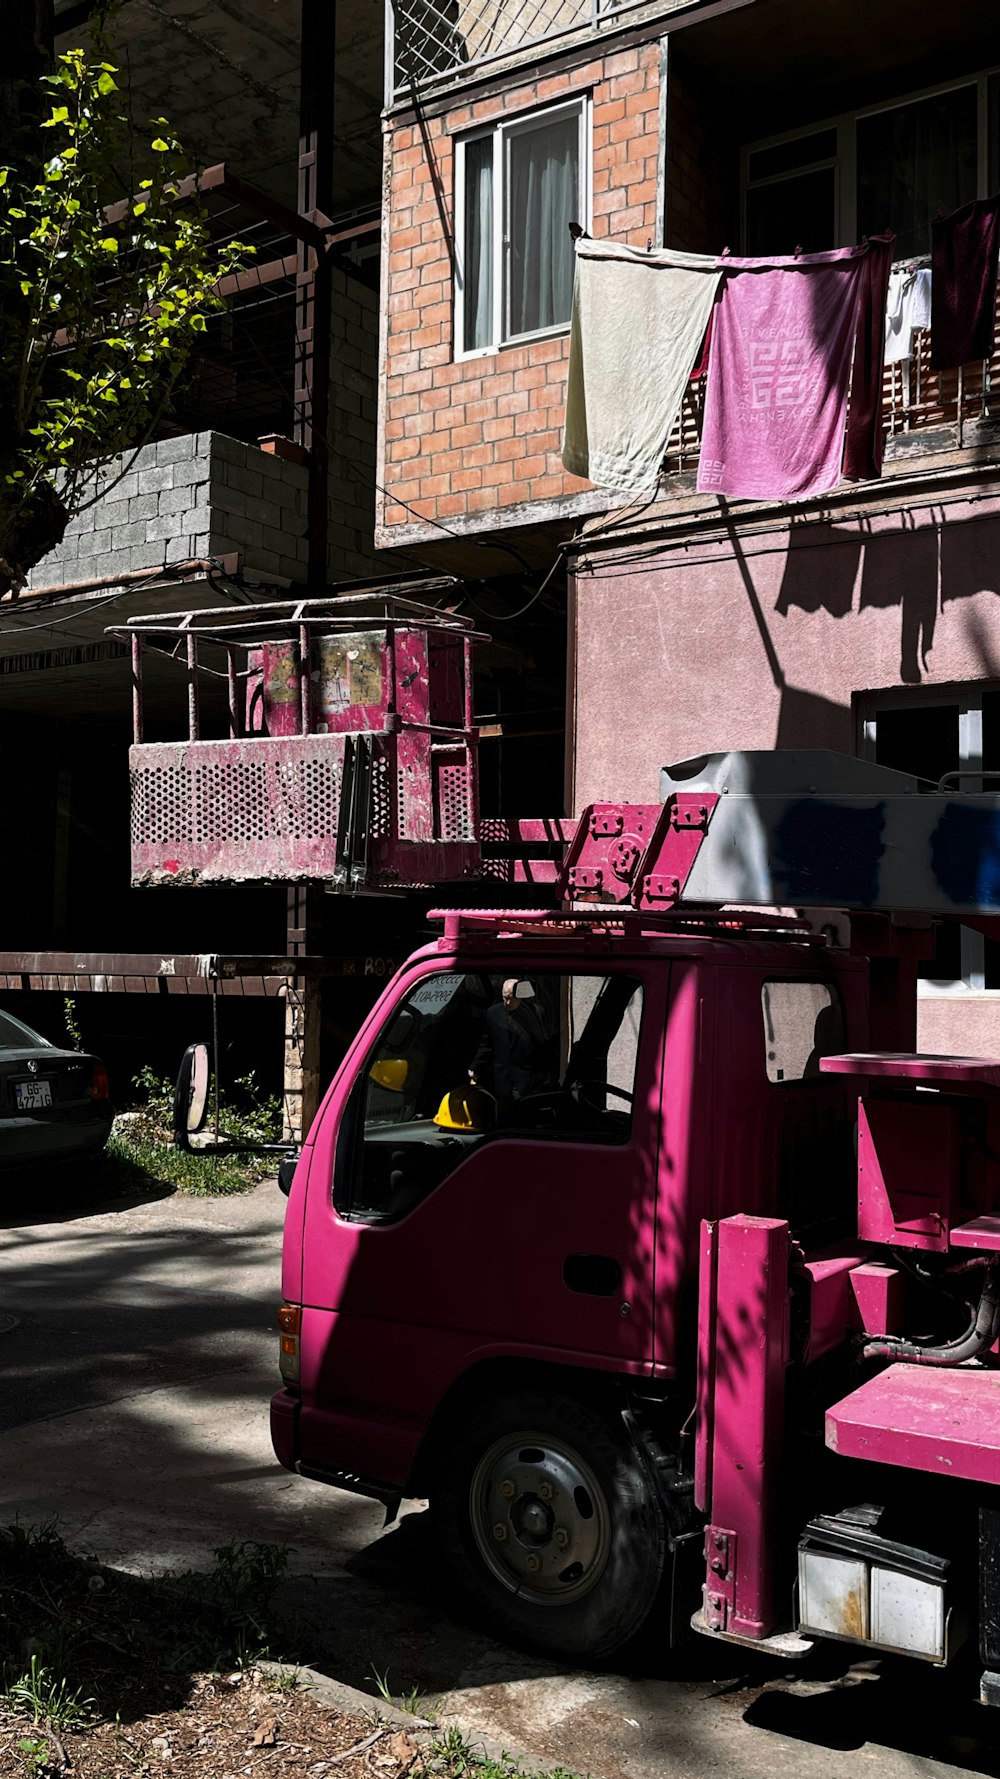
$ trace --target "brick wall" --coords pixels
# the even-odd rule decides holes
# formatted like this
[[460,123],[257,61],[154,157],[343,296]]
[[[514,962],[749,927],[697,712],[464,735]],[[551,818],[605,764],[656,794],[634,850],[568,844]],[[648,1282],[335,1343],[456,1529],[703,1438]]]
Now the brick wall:
[[187,559],[239,552],[248,577],[295,584],[306,580],[306,467],[281,460],[245,443],[217,433],[207,432],[161,441],[127,457],[112,459],[100,472],[107,493],[71,522],[60,546],[40,561],[28,582],[28,590],[83,580],[109,580],[134,570],[164,566]]
[[489,529],[500,510],[587,493],[591,484],[563,472],[561,458],[569,335],[499,348],[495,353],[454,363],[451,265],[435,184],[451,231],[454,227],[454,133],[499,117],[592,92],[593,232],[644,246],[650,237],[658,242],[657,189],[660,83],[660,44],[654,40],[561,73],[519,81],[502,95],[479,99],[425,121],[434,163],[433,179],[421,132],[415,124],[389,128],[385,235],[387,331],[384,359],[382,482],[388,492],[379,499],[377,541],[383,545],[435,534],[433,521]]

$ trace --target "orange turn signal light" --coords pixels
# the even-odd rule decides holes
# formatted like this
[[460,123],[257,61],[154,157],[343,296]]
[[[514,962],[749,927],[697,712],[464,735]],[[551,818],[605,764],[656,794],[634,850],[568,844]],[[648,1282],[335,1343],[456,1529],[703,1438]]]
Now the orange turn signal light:
[[299,1339],[302,1321],[302,1306],[281,1304],[277,1316],[279,1332],[279,1370],[286,1385],[297,1386],[299,1381]]

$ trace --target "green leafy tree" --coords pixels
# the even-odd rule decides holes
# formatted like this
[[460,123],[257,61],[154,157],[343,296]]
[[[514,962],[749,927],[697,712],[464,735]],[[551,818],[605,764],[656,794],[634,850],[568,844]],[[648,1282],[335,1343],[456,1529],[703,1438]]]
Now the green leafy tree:
[[[129,120],[115,66],[99,48],[93,60],[76,48],[58,57],[21,106],[21,122],[0,147],[7,163],[0,166],[0,591],[17,590],[28,570],[61,540],[68,519],[99,497],[98,469],[111,455],[140,447],[151,435],[213,312],[223,307],[217,282],[240,265],[249,250],[238,243],[215,247],[181,147],[164,117],[156,119],[142,141]],[[108,197],[124,188],[128,195],[111,208]]]

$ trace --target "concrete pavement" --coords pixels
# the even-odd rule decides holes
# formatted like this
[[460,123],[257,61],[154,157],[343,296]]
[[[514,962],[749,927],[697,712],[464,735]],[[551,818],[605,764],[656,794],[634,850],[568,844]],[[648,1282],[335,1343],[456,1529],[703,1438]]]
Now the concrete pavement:
[[1000,1723],[972,1702],[975,1667],[945,1675],[893,1661],[852,1665],[856,1652],[831,1646],[793,1671],[702,1642],[673,1661],[650,1649],[625,1671],[590,1673],[560,1668],[495,1644],[445,1596],[424,1513],[416,1508],[385,1534],[378,1505],[289,1476],[275,1464],[267,1435],[267,1401],[275,1384],[280,1235],[284,1202],[270,1182],[242,1199],[198,1200],[177,1196],[85,1209],[38,1203],[0,1217],[0,1310],[20,1317],[19,1326],[0,1338],[0,1519],[35,1523],[56,1514],[67,1541],[132,1570],[210,1565],[212,1548],[233,1538],[285,1542],[293,1551],[285,1593],[317,1667],[370,1690],[376,1669],[398,1694],[417,1685],[426,1702],[495,1738],[606,1779],[701,1779],[762,1774],[827,1779],[877,1772],[880,1779],[1000,1773]]

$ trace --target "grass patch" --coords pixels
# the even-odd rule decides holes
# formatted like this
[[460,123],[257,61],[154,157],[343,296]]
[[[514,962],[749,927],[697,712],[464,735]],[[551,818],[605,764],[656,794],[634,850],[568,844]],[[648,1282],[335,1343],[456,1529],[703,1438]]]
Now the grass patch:
[[425,1715],[426,1698],[423,1692],[416,1684],[398,1695],[394,1694],[390,1683],[388,1670],[381,1672],[374,1666],[370,1678],[373,1682],[380,1697],[385,1703],[411,1715],[419,1717]]
[[[244,1193],[275,1172],[276,1158],[270,1155],[211,1155],[185,1151],[174,1146],[172,1133],[173,1083],[157,1076],[147,1064],[133,1080],[143,1103],[117,1116],[97,1180],[112,1193],[122,1193],[156,1182],[195,1196],[222,1196]],[[220,1096],[219,1121],[220,1137],[226,1141],[245,1144],[277,1142],[281,1134],[281,1106],[277,1098],[261,1095],[252,1073],[236,1082],[234,1094]]]
[[[473,1744],[457,1726],[449,1725],[431,1741],[429,1757],[423,1764],[422,1772],[443,1774],[448,1779],[541,1779],[540,1775],[532,1775],[509,1757],[491,1758],[477,1752]],[[578,1775],[565,1768],[558,1767],[547,1772],[545,1779],[579,1779]]]
[[172,1144],[136,1135],[125,1121],[119,1117],[115,1124],[96,1177],[111,1193],[122,1194],[153,1182],[169,1185],[192,1196],[225,1196],[249,1192],[258,1182],[275,1172],[275,1160],[270,1157],[219,1157],[183,1152]]

